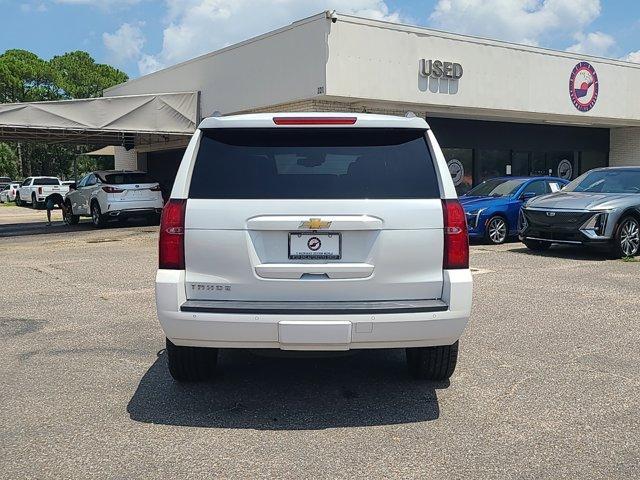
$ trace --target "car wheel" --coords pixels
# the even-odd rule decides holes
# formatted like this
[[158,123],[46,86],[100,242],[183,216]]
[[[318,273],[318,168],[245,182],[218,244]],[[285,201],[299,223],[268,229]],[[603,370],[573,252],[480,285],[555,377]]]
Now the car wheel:
[[524,245],[529,249],[533,251],[539,252],[544,251],[550,248],[551,244],[550,242],[541,241],[537,240],[523,240]]
[[17,207],[18,206],[22,206],[22,202],[21,202],[19,193],[16,193],[15,202]]
[[166,350],[167,354],[169,371],[173,379],[178,382],[192,382],[206,380],[213,377],[216,368],[218,353],[218,349],[212,348],[177,346],[167,338],[166,341]]
[[429,347],[406,348],[406,359],[410,374],[417,379],[439,381],[449,379],[454,372],[457,363],[459,342],[457,341],[452,345]]
[[490,218],[486,225],[485,232],[485,237],[488,242],[496,245],[503,244],[507,240],[508,234],[508,226],[506,220],[502,217],[497,215]]
[[71,225],[75,225],[79,223],[79,215],[74,215],[72,212],[72,207],[70,202],[66,202],[65,205],[65,211],[64,220],[66,224]]
[[105,223],[104,217],[101,213],[100,207],[97,201],[94,201],[91,205],[91,216],[94,227],[98,228],[102,228]]
[[632,257],[638,254],[640,249],[640,222],[634,216],[624,216],[621,220],[615,234],[612,251],[613,255],[617,258],[626,257]]
[[31,198],[31,208],[36,209],[38,208],[38,204],[34,193]]

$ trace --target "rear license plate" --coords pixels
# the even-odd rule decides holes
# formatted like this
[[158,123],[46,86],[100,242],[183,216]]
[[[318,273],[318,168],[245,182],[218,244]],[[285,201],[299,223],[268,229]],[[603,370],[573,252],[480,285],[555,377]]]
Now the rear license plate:
[[299,260],[302,259],[313,259],[336,260],[341,258],[341,233],[289,233],[289,259]]

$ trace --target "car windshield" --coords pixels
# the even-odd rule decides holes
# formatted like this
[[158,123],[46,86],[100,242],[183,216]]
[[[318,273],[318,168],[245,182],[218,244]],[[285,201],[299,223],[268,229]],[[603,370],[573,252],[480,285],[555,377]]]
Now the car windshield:
[[636,170],[621,169],[619,170],[599,170],[588,172],[574,180],[565,187],[563,191],[578,192],[605,193],[640,193],[640,169]]
[[466,193],[466,196],[502,197],[512,195],[526,180],[518,179],[492,179],[483,182]]
[[56,185],[60,185],[60,183],[58,179],[53,177],[49,177],[45,178],[38,178],[34,180],[33,185],[46,186]]
[[192,176],[189,197],[202,199],[225,198],[248,199],[254,198],[271,199],[327,199],[360,198],[365,199],[438,198],[440,194],[435,171],[423,129],[330,128],[233,129],[204,130]]
[[113,185],[134,184],[140,184],[157,183],[148,174],[141,172],[125,172],[121,173],[113,173],[104,175],[104,183]]

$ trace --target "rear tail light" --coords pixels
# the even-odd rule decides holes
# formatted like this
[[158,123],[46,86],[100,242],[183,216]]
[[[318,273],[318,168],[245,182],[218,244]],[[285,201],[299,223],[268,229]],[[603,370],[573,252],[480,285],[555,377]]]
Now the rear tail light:
[[151,186],[150,191],[152,191],[156,192],[161,191],[161,187],[158,185],[152,187]]
[[125,190],[114,187],[108,186],[103,186],[102,189],[104,192],[109,193],[123,193],[124,191]]
[[469,248],[467,227],[464,210],[458,200],[442,200],[444,223],[444,246],[443,269],[464,269],[469,268]]
[[42,195],[43,189],[42,187],[38,187],[38,194],[41,195]]
[[356,117],[274,117],[273,120],[276,125],[352,125],[356,123],[357,119]]
[[161,218],[159,240],[159,269],[185,270],[184,249],[184,239],[185,219],[186,199],[170,199],[164,207]]

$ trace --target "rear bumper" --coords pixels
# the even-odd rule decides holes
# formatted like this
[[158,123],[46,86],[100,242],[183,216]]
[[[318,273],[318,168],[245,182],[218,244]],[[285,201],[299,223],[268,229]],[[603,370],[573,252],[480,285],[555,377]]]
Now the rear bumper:
[[159,320],[167,337],[176,345],[228,348],[270,348],[288,350],[339,350],[450,345],[460,338],[470,316],[472,291],[472,278],[469,270],[444,271],[445,279],[442,300],[399,302],[356,302],[328,302],[323,304],[303,302],[234,302],[186,301],[183,271],[159,270],[156,279],[156,302]]
[[162,208],[132,208],[134,209],[111,210],[104,213],[110,217],[116,218],[133,217],[140,217],[147,216],[155,214],[159,214],[162,212]]
[[159,199],[157,200],[131,201],[119,201],[107,202],[107,207],[104,214],[114,217],[125,216],[129,217],[138,216],[144,216],[156,213],[161,213],[163,206],[163,201]]

